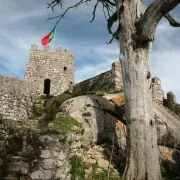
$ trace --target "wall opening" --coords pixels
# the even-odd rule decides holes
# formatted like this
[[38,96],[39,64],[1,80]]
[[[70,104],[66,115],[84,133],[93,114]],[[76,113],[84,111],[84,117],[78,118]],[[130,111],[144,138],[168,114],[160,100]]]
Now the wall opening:
[[68,71],[67,70],[67,67],[64,67],[64,72]]
[[44,94],[45,94],[49,95],[50,93],[50,86],[51,82],[50,79],[45,79],[44,82]]

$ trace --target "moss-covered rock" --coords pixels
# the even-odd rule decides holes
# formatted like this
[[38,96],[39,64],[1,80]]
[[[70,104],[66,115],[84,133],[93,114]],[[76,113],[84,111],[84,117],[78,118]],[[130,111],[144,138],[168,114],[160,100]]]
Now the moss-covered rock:
[[49,123],[48,127],[48,131],[49,133],[62,134],[67,134],[69,132],[81,132],[83,131],[81,123],[80,123],[75,119],[70,116],[65,115],[61,115],[50,123]]

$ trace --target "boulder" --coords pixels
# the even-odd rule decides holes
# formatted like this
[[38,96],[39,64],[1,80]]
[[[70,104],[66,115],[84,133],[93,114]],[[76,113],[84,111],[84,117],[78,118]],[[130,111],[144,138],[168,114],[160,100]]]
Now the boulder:
[[[121,97],[123,93],[115,95],[107,96],[103,97],[96,95],[88,95],[80,96],[70,99],[66,101],[62,104],[61,109],[67,114],[73,117],[83,125],[85,132],[83,137],[84,141],[84,145],[87,144],[94,144],[104,141],[108,142],[108,140],[113,141],[113,132],[114,134],[114,138],[115,144],[124,150],[126,147],[126,126],[122,123],[122,119],[118,119],[103,111],[102,108],[108,109],[112,111],[115,110],[114,105],[108,100],[114,98],[121,106],[124,102],[124,99]],[[158,136],[158,141],[159,145],[166,145],[170,147],[175,148],[174,147],[180,150],[180,120],[176,118],[165,110],[163,106],[161,106],[154,102],[153,105],[153,109],[155,116],[157,124]],[[118,101],[118,97],[120,98],[120,102]]]
[[[115,132],[116,127],[114,123],[114,121],[118,121],[119,120],[109,114],[106,113],[102,110],[103,108],[110,109],[112,108],[112,104],[109,101],[109,100],[97,95],[83,95],[85,96],[80,96],[70,99],[66,101],[61,105],[61,110],[62,108],[63,112],[71,116],[81,123],[85,131],[83,137],[84,142],[85,144],[84,145],[90,144],[94,144],[110,140],[112,142],[113,132]],[[117,138],[115,134],[115,140],[117,143]]]

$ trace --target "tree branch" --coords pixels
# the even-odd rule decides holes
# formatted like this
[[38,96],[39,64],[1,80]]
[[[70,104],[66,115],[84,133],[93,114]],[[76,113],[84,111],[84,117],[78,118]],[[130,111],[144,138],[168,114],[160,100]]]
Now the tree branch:
[[[74,5],[67,8],[62,15],[59,15],[48,19],[47,21],[52,20],[50,19],[55,19],[59,18],[58,22],[57,20],[57,25],[60,21],[70,9],[75,8],[76,8],[82,4],[89,2],[87,1],[92,1],[90,0],[80,0],[79,2]],[[48,9],[50,7],[49,5]]]
[[111,29],[113,24],[115,23],[113,22],[116,22],[118,18],[117,15],[117,10],[107,21],[107,27],[109,34],[113,34],[112,33]]
[[97,1],[94,7],[93,13],[93,17],[91,21],[89,22],[92,22],[94,20],[95,16],[96,9],[99,3],[99,0],[97,0]]
[[[94,7],[93,13],[93,17],[91,21],[89,22],[91,22],[95,19],[95,15],[96,9],[100,1],[103,5],[103,11],[105,7],[105,9],[106,9],[109,16],[110,18],[110,10],[112,13],[112,8],[116,6],[116,4],[110,0],[97,0],[97,1]],[[86,3],[87,5],[87,1],[88,2],[92,0],[80,0],[80,1],[75,4],[75,5],[68,7],[62,15],[59,15],[54,17],[48,18],[47,22],[48,21],[54,19],[60,18],[59,19],[56,24],[57,25],[60,21],[70,9],[75,8],[76,8],[82,4]],[[46,8],[50,8],[51,6],[52,10],[53,10],[53,9],[56,5],[60,4],[62,8],[62,0],[52,0],[52,2],[50,3],[48,3],[48,7]]]
[[[138,31],[138,37],[137,35],[138,41],[144,42],[142,41],[153,41],[154,39],[154,34],[157,26],[161,18],[164,16],[169,20],[169,16],[168,14],[168,19],[166,14],[174,8],[180,3],[180,0],[156,0],[150,5],[149,6],[142,17],[139,20],[136,25],[137,25]],[[175,22],[174,20],[173,22]]]
[[112,37],[110,41],[105,44],[111,44],[114,39],[118,40],[119,38],[119,34],[121,30],[121,27],[120,22],[117,29],[113,34],[112,32]]
[[[105,17],[108,22],[107,27],[110,34],[112,34],[112,38],[109,42],[108,44],[112,42],[114,38],[115,39],[118,39],[119,27],[121,26],[118,26],[118,30],[117,28],[116,32],[112,33],[111,28],[113,24],[117,19],[117,12],[113,13],[112,17],[110,14],[110,11],[113,12],[112,9],[112,8],[116,6],[116,4],[110,0],[97,0],[94,6],[93,13],[92,11],[93,16],[91,21],[90,22],[94,21],[95,17],[96,10],[99,3],[100,2],[101,2],[103,6],[103,10],[104,14]],[[54,19],[60,18],[59,19],[56,23],[56,27],[60,21],[70,9],[75,8],[76,8],[82,4],[86,3],[87,5],[88,1],[92,1],[90,0],[80,0],[80,1],[73,5],[69,7],[65,10],[63,14],[53,17],[47,19],[47,21]],[[48,7],[46,8],[50,8],[51,7],[53,11],[53,9],[56,5],[60,4],[62,8],[62,4],[63,0],[52,0],[52,2],[50,3],[48,3]],[[109,17],[109,19],[107,19],[106,14],[107,11],[107,13]],[[106,12],[104,11],[106,10]]]
[[173,16],[168,13],[169,14],[167,14],[164,16],[169,22],[171,26],[176,27],[180,27],[180,23],[173,18]]
[[48,4],[48,7],[46,8],[50,8],[50,6],[53,11],[54,9],[54,7],[59,4],[61,5],[61,9],[62,7],[62,0],[54,0],[50,3],[46,3]]

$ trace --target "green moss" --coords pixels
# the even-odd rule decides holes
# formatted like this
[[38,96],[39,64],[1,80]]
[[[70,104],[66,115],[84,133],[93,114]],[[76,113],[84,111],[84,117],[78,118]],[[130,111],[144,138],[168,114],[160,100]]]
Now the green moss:
[[81,123],[80,123],[75,119],[70,116],[62,115],[61,116],[57,118],[50,123],[48,127],[48,131],[47,131],[48,133],[57,134],[68,134],[66,133],[74,131],[78,132],[82,132],[83,131]]
[[76,179],[81,180],[85,180],[85,164],[82,159],[83,158],[76,156],[74,156],[72,157],[70,162],[72,167],[71,168],[71,172],[70,170],[71,176],[71,180],[78,180]]

